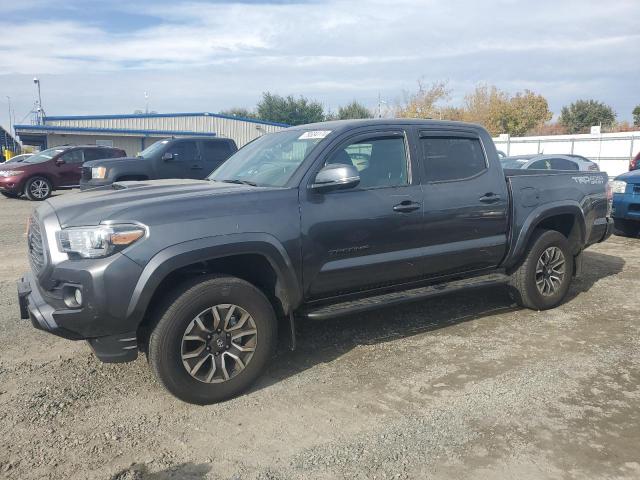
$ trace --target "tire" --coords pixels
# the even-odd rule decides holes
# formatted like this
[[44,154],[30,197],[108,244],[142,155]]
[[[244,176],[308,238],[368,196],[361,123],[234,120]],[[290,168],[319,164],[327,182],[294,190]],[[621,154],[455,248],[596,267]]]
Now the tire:
[[17,199],[19,196],[19,194],[15,193],[7,192],[1,191],[3,192],[0,192],[4,197],[12,199]]
[[[150,334],[147,352],[149,362],[160,383],[176,397],[186,402],[203,405],[223,401],[236,396],[251,386],[261,374],[274,354],[277,341],[277,320],[271,304],[262,292],[246,281],[231,276],[210,276],[196,279],[178,288],[158,312],[158,321]],[[220,319],[218,327],[225,323],[233,323],[234,316],[228,322],[224,321],[230,311],[229,305],[233,305],[237,324],[243,327],[234,331],[253,332],[257,334],[246,334],[235,340],[229,340],[225,330],[218,336],[212,307],[216,307]],[[254,352],[240,352],[236,342],[246,342],[240,347]],[[233,342],[231,347],[220,345],[220,341]],[[196,357],[187,358],[201,349],[206,349]],[[241,358],[242,368],[233,358]],[[186,368],[195,370],[194,377]],[[211,332],[205,332],[200,326],[206,327]],[[184,338],[199,337],[196,341]],[[196,369],[203,357],[205,361]],[[227,367],[221,369],[220,361]],[[250,315],[243,323],[246,314]]]
[[53,189],[51,182],[47,178],[39,176],[30,178],[26,183],[24,193],[26,197],[30,200],[35,201],[42,201],[50,197]]
[[640,232],[640,221],[635,221],[623,219],[614,219],[614,227],[617,232],[615,233],[631,237],[637,237]]
[[[574,270],[574,259],[568,242],[565,236],[555,230],[536,230],[532,236],[526,256],[522,264],[512,274],[509,284],[514,298],[521,306],[536,310],[546,310],[557,306],[562,302],[570,286]],[[564,261],[561,268],[556,265],[555,270],[550,270],[550,267],[559,263],[560,259],[559,251]],[[539,273],[540,262],[545,265],[545,258],[549,264]],[[554,276],[557,280],[548,277]],[[562,275],[558,274],[562,269]]]

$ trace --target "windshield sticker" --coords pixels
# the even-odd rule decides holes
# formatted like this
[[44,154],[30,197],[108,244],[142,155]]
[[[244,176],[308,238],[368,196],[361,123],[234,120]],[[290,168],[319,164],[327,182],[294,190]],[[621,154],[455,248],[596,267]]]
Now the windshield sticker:
[[299,138],[300,139],[322,139],[324,138],[331,133],[331,130],[316,130],[314,131],[307,131],[302,134]]

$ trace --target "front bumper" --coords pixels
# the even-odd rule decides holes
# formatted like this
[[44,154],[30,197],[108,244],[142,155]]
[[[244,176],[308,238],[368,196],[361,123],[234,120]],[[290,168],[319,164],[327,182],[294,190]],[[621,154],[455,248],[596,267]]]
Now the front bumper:
[[0,177],[0,191],[11,193],[15,194],[22,193],[23,187],[23,181],[22,177]]
[[632,193],[626,193],[622,194],[614,194],[612,208],[612,217],[619,219],[640,221],[640,194]]

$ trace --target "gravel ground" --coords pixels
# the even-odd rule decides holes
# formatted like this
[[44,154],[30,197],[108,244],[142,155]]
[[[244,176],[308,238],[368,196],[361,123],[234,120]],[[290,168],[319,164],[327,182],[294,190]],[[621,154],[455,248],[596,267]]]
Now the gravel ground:
[[250,393],[222,404],[202,408],[182,403],[170,396],[154,381],[143,356],[133,363],[115,366],[98,363],[84,342],[70,342],[33,329],[28,321],[20,321],[14,282],[27,267],[24,227],[33,203],[1,198],[0,203],[0,328],[0,479],[239,479],[532,478],[640,478],[640,332],[637,293],[640,289],[640,240],[616,237],[586,252],[583,277],[575,281],[566,304],[550,312],[535,312],[516,308],[501,287],[479,290],[328,322],[299,324],[299,349],[292,353],[283,345],[271,368]]

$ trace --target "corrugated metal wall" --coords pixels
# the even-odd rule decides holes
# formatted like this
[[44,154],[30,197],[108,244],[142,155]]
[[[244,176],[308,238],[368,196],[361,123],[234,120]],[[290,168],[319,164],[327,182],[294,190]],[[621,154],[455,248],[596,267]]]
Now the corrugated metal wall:
[[239,147],[264,134],[281,130],[285,127],[217,117],[208,115],[193,116],[170,116],[162,117],[144,116],[119,118],[55,119],[46,121],[47,125],[57,126],[87,128],[123,129],[134,130],[157,130],[214,133],[219,137],[233,138]]
[[[109,136],[93,134],[81,135],[73,135],[49,134],[47,137],[47,147],[53,147],[66,144],[75,145],[95,145],[97,140],[109,140],[113,141],[113,147],[124,149],[128,156],[134,156],[141,151],[141,138],[128,136]],[[149,146],[156,141],[161,140],[161,138],[145,138],[145,146]]]

